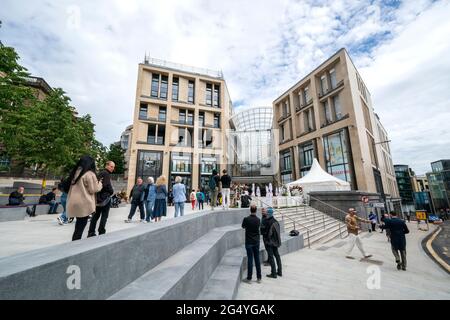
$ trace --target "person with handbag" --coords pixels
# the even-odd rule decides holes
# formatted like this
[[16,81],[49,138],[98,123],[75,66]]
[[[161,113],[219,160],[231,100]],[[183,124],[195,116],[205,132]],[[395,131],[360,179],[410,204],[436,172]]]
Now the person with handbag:
[[69,217],[76,217],[75,229],[72,237],[72,241],[81,239],[84,230],[87,224],[90,215],[95,214],[96,206],[96,193],[103,189],[102,182],[98,181],[96,174],[95,160],[90,156],[86,155],[80,159],[71,172],[69,178],[70,184],[70,188],[68,192],[67,211]]
[[105,169],[100,172],[98,176],[98,180],[102,182],[103,186],[101,190],[96,195],[96,210],[91,219],[89,228],[88,237],[96,236],[95,229],[96,229],[97,221],[100,219],[98,230],[98,234],[101,235],[107,233],[105,228],[107,221],[111,205],[111,198],[114,193],[112,185],[110,176],[114,171],[115,167],[115,163],[112,161],[106,161]]

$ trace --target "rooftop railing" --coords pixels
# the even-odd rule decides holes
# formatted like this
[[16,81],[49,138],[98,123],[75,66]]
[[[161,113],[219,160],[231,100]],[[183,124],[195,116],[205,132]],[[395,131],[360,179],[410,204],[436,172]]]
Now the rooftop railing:
[[218,71],[204,68],[200,68],[172,62],[164,60],[154,58],[146,57],[144,64],[152,65],[162,67],[188,72],[196,74],[200,74],[209,76],[211,77],[223,79],[223,75],[222,71]]

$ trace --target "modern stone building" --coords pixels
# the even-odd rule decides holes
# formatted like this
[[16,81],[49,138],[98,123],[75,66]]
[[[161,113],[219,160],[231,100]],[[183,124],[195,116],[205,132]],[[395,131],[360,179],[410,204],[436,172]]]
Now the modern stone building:
[[156,178],[162,174],[166,175],[169,180],[169,189],[177,176],[181,176],[185,185],[189,189],[207,186],[210,177],[213,169],[225,169],[226,165],[228,141],[226,133],[230,129],[229,120],[232,115],[232,102],[229,95],[226,83],[221,72],[191,67],[160,60],[146,58],[144,63],[139,64],[132,136],[130,150],[130,159],[128,171],[128,191],[132,187],[138,177],[146,178],[150,176]]
[[317,158],[322,167],[332,175],[350,182],[352,189],[380,194],[388,206],[387,210],[400,209],[400,202],[388,140],[388,136],[373,108],[370,94],[346,50],[341,49],[306,76],[296,83],[273,102],[274,116],[274,129],[278,129],[279,140],[280,172],[277,177],[278,182],[283,184],[300,178],[309,171],[313,158]]
[[120,138],[120,142],[119,142],[121,147],[124,151],[125,164],[124,165],[124,178],[128,180],[128,172],[130,160],[130,149],[133,131],[133,125],[128,125],[130,126],[127,126],[124,132],[123,131]]

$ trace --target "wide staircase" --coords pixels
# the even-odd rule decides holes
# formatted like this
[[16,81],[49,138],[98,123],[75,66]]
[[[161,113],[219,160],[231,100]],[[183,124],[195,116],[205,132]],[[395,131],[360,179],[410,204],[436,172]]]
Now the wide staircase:
[[[284,222],[285,230],[287,234],[294,229],[304,235],[304,244],[309,247],[328,242],[337,238],[346,238],[348,235],[345,223],[343,222],[346,214],[345,212],[326,203],[320,201],[320,210],[314,208],[303,203],[298,202],[293,198],[290,199],[297,205],[288,207],[275,208],[275,217],[279,220]],[[258,200],[259,206],[268,207],[267,203]]]

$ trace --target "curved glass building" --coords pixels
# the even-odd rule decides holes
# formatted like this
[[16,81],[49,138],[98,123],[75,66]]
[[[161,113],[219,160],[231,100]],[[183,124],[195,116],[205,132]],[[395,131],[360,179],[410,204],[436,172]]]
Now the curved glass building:
[[252,107],[239,112],[232,116],[230,120],[230,124],[233,129],[230,133],[231,157],[233,181],[248,183],[266,183],[273,182],[273,177],[276,172],[274,164],[276,163],[273,141],[273,132],[272,128],[273,116],[273,108],[269,106],[267,107]]

